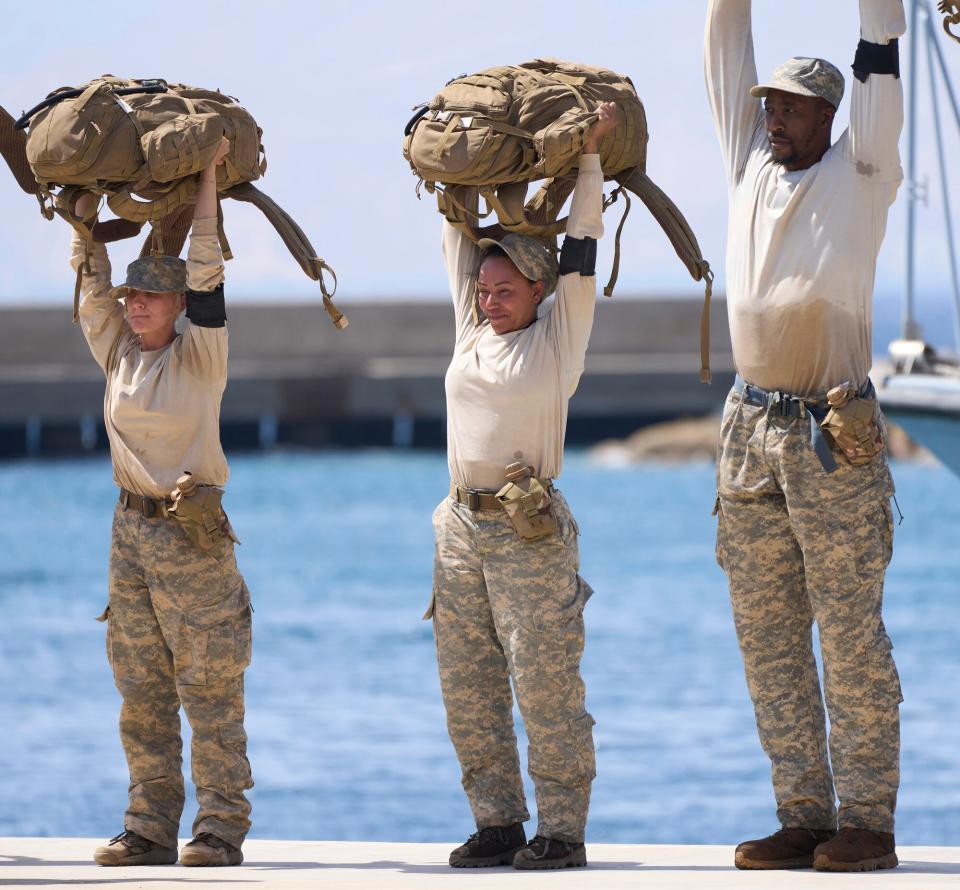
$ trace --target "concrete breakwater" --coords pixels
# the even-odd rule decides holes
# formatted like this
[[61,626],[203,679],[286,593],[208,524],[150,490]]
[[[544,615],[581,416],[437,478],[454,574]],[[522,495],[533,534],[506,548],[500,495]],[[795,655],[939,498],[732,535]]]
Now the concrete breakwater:
[[[440,447],[444,444],[444,375],[452,346],[453,312],[448,301],[341,301],[351,326],[342,333],[333,329],[319,304],[268,302],[231,304],[228,308],[230,335],[230,380],[223,400],[222,428],[225,447],[235,450],[290,445],[313,447],[385,446]],[[646,424],[716,411],[730,386],[733,369],[724,300],[714,301],[711,323],[713,384],[699,384],[699,298],[630,299],[619,296],[611,301],[600,297],[584,377],[570,405],[568,442],[581,445],[627,435]],[[0,309],[0,457],[78,454],[107,448],[102,421],[103,375],[90,356],[80,330],[72,324],[68,305]]]

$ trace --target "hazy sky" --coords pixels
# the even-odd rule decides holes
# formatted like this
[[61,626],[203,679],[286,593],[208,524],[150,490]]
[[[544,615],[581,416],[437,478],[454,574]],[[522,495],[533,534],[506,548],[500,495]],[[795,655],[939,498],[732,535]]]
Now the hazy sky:
[[[211,2],[172,0],[147,7],[112,1],[86,5],[62,2],[4,4],[0,43],[0,103],[15,115],[60,85],[75,85],[103,72],[129,76],[155,76],[223,90],[241,99],[261,124],[270,167],[260,186],[291,212],[341,278],[340,301],[347,310],[351,299],[384,296],[436,297],[446,292],[438,239],[439,219],[432,196],[414,197],[415,180],[400,152],[402,129],[413,105],[429,99],[450,77],[485,67],[548,55],[607,66],[631,75],[647,108],[651,132],[648,172],[678,203],[698,235],[703,251],[721,274],[725,247],[726,196],[716,141],[705,100],[701,56],[705,0],[645,0],[572,3],[567,0],[460,4],[446,0],[398,2]],[[67,265],[68,228],[63,221],[45,222],[33,201],[0,169],[0,302],[70,301],[73,281]],[[847,75],[859,35],[856,0],[807,0],[802,4],[755,0],[754,23],[761,77],[789,55],[820,55],[835,61]],[[234,202],[225,203],[226,224],[236,258],[227,268],[231,299],[259,297],[312,298],[318,295],[258,212]],[[699,292],[639,201],[625,230],[619,293]],[[942,209],[934,200],[920,212],[921,294],[925,300],[945,296],[949,281],[941,235]],[[877,294],[898,298],[903,280],[903,189],[881,255]],[[921,114],[921,176],[937,177],[931,126],[926,105]],[[599,274],[606,275],[616,218],[609,215]],[[112,251],[118,278],[140,239]],[[943,40],[944,51],[960,84],[960,47]],[[847,99],[838,117],[846,126]],[[950,154],[960,156],[955,138]]]

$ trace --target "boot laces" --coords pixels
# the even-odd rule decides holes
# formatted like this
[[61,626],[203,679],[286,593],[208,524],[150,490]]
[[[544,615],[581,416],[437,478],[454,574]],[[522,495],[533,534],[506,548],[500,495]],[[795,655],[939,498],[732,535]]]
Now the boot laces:
[[201,843],[213,848],[220,850],[228,850],[233,849],[231,845],[219,837],[209,832],[202,832],[193,839],[193,843]]
[[150,847],[152,842],[133,831],[125,829],[109,841],[108,845],[112,845],[116,843],[121,843],[128,848],[139,847],[146,849]]
[[530,842],[529,847],[533,852],[536,859],[542,859],[547,857],[552,847],[557,848],[562,856],[566,855],[570,852],[571,848],[567,842],[538,835]]
[[506,841],[506,828],[501,826],[489,826],[475,832],[468,838],[467,845],[475,842],[478,846],[489,840],[494,840],[503,843]]

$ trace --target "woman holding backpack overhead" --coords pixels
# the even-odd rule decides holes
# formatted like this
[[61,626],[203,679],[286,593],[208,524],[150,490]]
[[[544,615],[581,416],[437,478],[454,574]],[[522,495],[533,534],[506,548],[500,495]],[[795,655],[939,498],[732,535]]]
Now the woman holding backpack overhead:
[[[552,482],[561,471],[568,402],[581,376],[594,313],[596,240],[602,235],[602,173],[597,152],[602,137],[617,128],[616,105],[605,102],[585,137],[567,230],[559,260],[536,238],[514,234],[476,244],[445,221],[442,244],[457,318],[454,355],[446,375],[450,492],[433,513],[436,544],[432,603],[426,617],[432,617],[448,728],[463,772],[463,783],[479,830],[449,856],[452,867],[481,867],[510,864],[519,869],[549,869],[586,865],[584,837],[594,764],[593,720],[585,708],[585,691],[579,668],[584,642],[583,609],[592,589],[579,575],[578,529],[565,499]],[[539,824],[535,837],[527,843],[522,823],[528,819],[512,717],[511,679],[529,739],[529,772],[535,784]],[[556,289],[555,304],[540,315],[540,303]]]
[[[120,733],[131,776],[123,832],[95,851],[95,862],[107,866],[166,864],[178,861],[177,836],[184,800],[179,709],[182,705],[192,728],[192,775],[200,805],[191,840],[179,855],[180,863],[199,867],[241,864],[241,846],[250,826],[250,806],[243,792],[253,785],[246,753],[243,674],[251,655],[251,598],[235,562],[233,533],[219,500],[229,472],[219,440],[219,410],[227,373],[227,342],[223,290],[223,264],[217,234],[216,168],[230,149],[225,138],[212,162],[201,172],[188,259],[150,255],[129,264],[125,285],[111,288],[109,260],[104,246],[74,236],[72,265],[82,271],[81,326],[94,357],[106,374],[105,421],[120,498],[114,511],[109,576],[109,604],[100,619],[107,622],[107,653],[121,698]],[[78,200],[76,212],[86,222],[96,215],[89,195]],[[179,335],[174,325],[185,308],[187,321]]]

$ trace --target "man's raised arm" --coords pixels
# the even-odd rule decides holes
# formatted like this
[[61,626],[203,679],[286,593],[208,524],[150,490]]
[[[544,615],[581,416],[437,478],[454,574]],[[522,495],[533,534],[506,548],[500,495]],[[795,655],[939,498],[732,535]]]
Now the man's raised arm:
[[761,102],[750,96],[749,89],[758,83],[752,34],[751,0],[710,0],[707,16],[705,39],[705,72],[708,96],[721,145],[728,179],[731,184],[739,180],[748,157],[761,131]]
[[878,182],[898,181],[902,176],[898,146],[904,115],[903,89],[899,76],[898,44],[894,41],[906,32],[906,23],[902,0],[860,0],[861,38],[853,67],[854,75],[851,96],[849,139],[846,151],[849,157],[857,163],[860,172],[877,178]]

